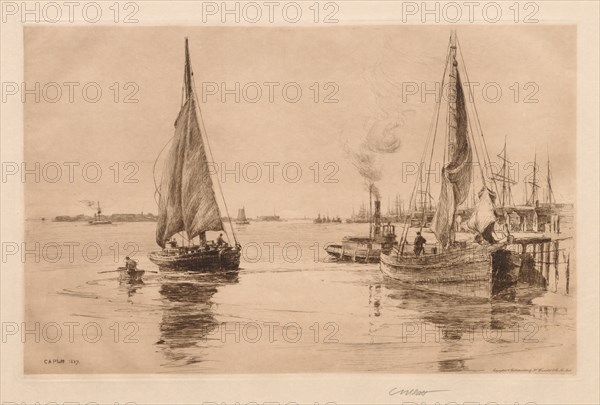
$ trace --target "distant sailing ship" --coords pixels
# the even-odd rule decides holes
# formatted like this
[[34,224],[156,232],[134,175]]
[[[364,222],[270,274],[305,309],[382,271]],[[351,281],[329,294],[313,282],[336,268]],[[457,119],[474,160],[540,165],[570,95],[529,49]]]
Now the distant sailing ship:
[[351,217],[346,220],[347,223],[369,223],[371,220],[370,216],[364,204],[365,203],[363,203],[360,208],[358,214],[354,214],[354,211]]
[[[571,224],[573,217],[573,208],[572,204],[557,203],[553,189],[550,159],[548,154],[545,188],[540,186],[539,171],[537,160],[537,153],[534,154],[533,169],[531,179],[525,182],[524,204],[520,205],[516,204],[511,187],[518,184],[510,175],[509,168],[511,164],[507,152],[506,136],[503,149],[498,156],[502,163],[499,171],[493,174],[493,178],[496,182],[501,184],[500,197],[500,206],[499,211],[506,217],[510,231],[515,232],[557,234],[561,233],[561,223]],[[538,196],[540,187],[544,193],[541,203]],[[530,184],[531,192],[527,191]]]
[[242,208],[238,210],[238,215],[235,222],[238,225],[245,225],[250,224],[250,223],[246,217],[245,210],[245,209],[243,206]]
[[396,223],[401,222],[404,216],[403,207],[403,202],[400,198],[400,194],[396,194],[393,206],[390,201],[388,196],[388,207],[387,212],[382,221],[387,222]]
[[100,203],[98,200],[97,205],[97,209],[92,220],[91,220],[87,222],[91,225],[103,225],[112,224],[112,221],[109,220],[101,216],[102,212],[100,205]]
[[[156,231],[156,242],[163,250],[148,253],[149,260],[161,267],[190,270],[216,270],[239,269],[241,247],[236,238],[233,226],[229,223],[234,243],[231,245],[219,238],[216,243],[206,241],[206,231],[225,231],[209,169],[206,148],[211,155],[209,142],[202,139],[206,134],[194,88],[194,83],[187,38],[185,44],[184,96],[181,108],[175,123],[175,135],[164,168],[159,192],[159,216]],[[179,247],[173,236],[179,233],[183,242]],[[223,197],[218,181],[219,191]],[[197,236],[198,243],[193,242]]]
[[[550,238],[521,239],[516,241],[505,225],[502,230],[508,233],[495,232],[505,219],[496,209],[497,187],[494,178],[488,180],[482,168],[488,167],[489,159],[482,130],[479,126],[479,119],[470,121],[467,112],[467,99],[463,89],[463,77],[469,81],[464,64],[456,36],[453,31],[449,43],[442,84],[443,89],[447,75],[448,83],[446,141],[444,145],[444,162],[441,187],[436,209],[430,224],[428,220],[426,207],[422,207],[421,219],[415,222],[420,225],[415,229],[410,227],[413,215],[405,221],[398,244],[381,254],[380,268],[385,275],[413,286],[452,294],[489,297],[518,280],[519,272],[528,261],[524,259],[528,244],[548,244]],[[478,194],[478,200],[466,226],[476,234],[475,240],[456,241],[458,207],[467,201],[474,177],[474,169],[479,166],[482,186]],[[410,229],[421,232],[429,225],[437,240],[436,244],[428,242],[421,253],[418,246],[409,250],[408,234]],[[421,163],[428,161],[431,167],[442,97],[437,100],[432,128],[426,143]],[[421,172],[411,195],[411,207],[422,179]],[[425,191],[425,195],[429,194],[430,184],[428,171]],[[463,68],[459,70],[458,54]],[[510,242],[518,243],[509,250]],[[477,113],[474,103],[472,107],[475,117]]]

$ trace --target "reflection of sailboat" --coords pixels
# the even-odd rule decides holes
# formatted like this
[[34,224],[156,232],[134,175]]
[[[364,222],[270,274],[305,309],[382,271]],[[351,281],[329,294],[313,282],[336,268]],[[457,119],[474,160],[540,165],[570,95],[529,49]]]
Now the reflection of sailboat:
[[162,272],[164,277],[159,291],[163,299],[164,309],[162,320],[160,324],[160,339],[157,343],[169,361],[183,365],[201,362],[202,360],[195,351],[219,325],[213,313],[213,305],[211,300],[221,287],[238,282],[237,272],[201,273],[185,273],[166,270]]
[[485,343],[489,344],[505,342],[509,339],[524,339],[515,333],[515,325],[524,324],[539,311],[539,306],[533,305],[532,301],[543,294],[543,289],[525,289],[511,287],[509,296],[499,299],[485,300],[437,294],[416,290],[408,290],[399,282],[386,277],[382,286],[377,285],[373,288],[380,292],[378,299],[371,304],[378,315],[386,319],[386,312],[396,307],[416,315],[411,317],[411,321],[402,325],[404,343],[416,341],[420,343],[435,342],[440,349],[435,360],[439,371],[469,371],[469,360],[474,356],[473,345]]
[[112,222],[101,215],[102,213],[101,207],[99,201],[97,203],[97,210],[95,214],[94,213],[94,218],[95,219],[88,221],[90,225],[101,225],[112,224]]
[[[195,92],[187,38],[185,48],[184,101],[175,124],[175,133],[172,145],[166,161],[159,193],[159,216],[156,232],[156,242],[164,250],[152,252],[148,255],[151,261],[162,267],[198,270],[235,269],[239,267],[241,246],[237,242],[233,228],[231,227],[234,245],[231,246],[219,239],[217,244],[206,243],[206,231],[223,231],[224,229],[208,164],[207,149],[210,155],[210,145],[202,139],[206,135]],[[186,231],[187,237],[182,236],[184,246],[177,246],[176,242],[169,240],[175,235]],[[192,242],[195,237],[199,238],[199,244]],[[171,248],[166,248],[167,243],[171,243]]]
[[[496,234],[498,218],[495,211],[497,190],[494,178],[488,180],[482,168],[489,167],[489,157],[478,118],[472,122],[468,113],[467,98],[463,89],[463,77],[468,78],[461,53],[457,53],[458,43],[454,31],[450,39],[443,77],[442,88],[447,76],[449,93],[447,110],[446,141],[444,145],[444,162],[441,187],[436,209],[430,225],[438,243],[431,243],[424,249],[422,236],[415,245],[413,254],[407,246],[412,216],[405,221],[399,243],[390,251],[381,253],[381,270],[388,276],[411,284],[452,294],[484,296],[488,297],[498,291],[499,283],[493,284],[500,279],[503,286],[517,282],[520,257],[507,249],[508,243],[501,240],[512,236]],[[478,194],[479,199],[467,225],[470,230],[476,233],[476,241],[456,241],[456,217],[458,207],[467,200],[476,164],[480,169],[481,190]],[[421,160],[422,165],[428,160],[431,168],[440,113],[442,97],[437,100],[432,127]],[[412,206],[419,186],[419,195],[429,195],[430,185],[429,177],[431,170],[427,170],[426,189],[422,190],[422,170],[414,187],[409,206]],[[423,205],[420,224],[416,231],[422,232],[427,223],[427,209]],[[477,117],[477,110],[473,104],[472,112]],[[459,54],[462,64],[459,70],[458,58]],[[502,232],[510,231],[505,227]]]
[[250,223],[247,219],[245,211],[245,207],[242,207],[242,208],[238,210],[238,215],[236,220],[235,223],[239,225],[246,225]]

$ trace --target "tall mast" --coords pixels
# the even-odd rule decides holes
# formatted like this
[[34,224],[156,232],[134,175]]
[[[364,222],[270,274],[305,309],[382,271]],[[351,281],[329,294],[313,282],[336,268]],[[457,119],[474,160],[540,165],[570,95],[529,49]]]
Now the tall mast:
[[371,184],[369,187],[369,239],[373,238],[372,237],[372,189],[373,185]]
[[[185,37],[185,64],[184,83],[186,96],[186,100],[191,97],[192,97],[196,107],[198,115],[198,123],[206,141],[205,146],[210,157],[211,161],[215,161],[213,156],[204,122],[202,116],[202,112],[198,101],[196,92],[194,91],[195,85],[192,69],[188,41],[188,37]],[[228,221],[231,234],[235,244],[237,245],[238,243],[234,227],[228,209],[227,203],[219,180],[217,177],[217,186],[225,209],[225,213]],[[216,206],[218,214],[221,220],[221,224],[223,225],[220,209],[217,204]],[[214,185],[213,185],[212,191],[215,195]],[[229,236],[227,232],[226,234],[229,239]],[[216,195],[215,197],[215,204],[216,202]]]
[[456,145],[456,119],[449,119],[456,116],[457,112],[456,105],[456,87],[458,68],[458,64],[456,58],[456,32],[453,30],[451,34],[450,45],[450,60],[452,64],[449,74],[449,80],[448,111],[447,147],[447,155],[450,160],[453,155]]
[[185,98],[186,100],[193,95],[192,75],[192,71],[190,57],[188,42],[188,38],[186,36],[185,41],[185,58],[184,81],[184,86]]
[[534,156],[534,162],[533,183],[532,198],[532,202],[534,206],[535,206],[537,199],[538,201],[537,180],[537,151]]
[[507,159],[506,154],[506,134],[505,136],[504,148],[503,159],[503,172],[502,177],[503,175],[502,188],[502,208],[506,207],[505,206],[505,198],[507,187],[506,188],[507,182],[506,184],[507,172],[506,163]]
[[547,191],[548,203],[551,204],[555,203],[551,182],[551,173],[550,164],[549,153],[547,150]]
[[537,199],[538,201],[538,196],[537,187],[538,189],[537,180],[537,152],[535,152],[534,156],[533,177],[531,184],[532,184],[532,188],[531,195],[530,204],[531,206],[535,206]]

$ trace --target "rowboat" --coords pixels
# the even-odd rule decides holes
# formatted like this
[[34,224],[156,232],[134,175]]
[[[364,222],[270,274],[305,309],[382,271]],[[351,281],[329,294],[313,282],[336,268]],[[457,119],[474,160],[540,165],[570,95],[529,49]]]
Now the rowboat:
[[124,267],[118,267],[119,278],[119,282],[132,283],[143,283],[143,277],[145,273],[145,270],[140,269],[133,271],[129,271]]

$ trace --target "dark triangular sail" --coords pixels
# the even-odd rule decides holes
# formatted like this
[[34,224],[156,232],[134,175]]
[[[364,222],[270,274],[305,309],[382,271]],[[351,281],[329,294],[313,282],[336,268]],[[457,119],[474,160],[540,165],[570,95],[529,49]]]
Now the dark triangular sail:
[[467,199],[471,181],[472,159],[472,153],[468,137],[468,120],[465,102],[465,97],[459,72],[457,66],[455,45],[452,45],[452,68],[450,72],[449,88],[450,92],[449,97],[448,162],[443,169],[441,190],[435,215],[431,227],[441,245],[446,248],[449,243],[453,241],[455,216],[457,207]]
[[197,236],[206,231],[223,231],[223,225],[212,182],[206,153],[198,118],[195,97],[192,84],[192,74],[188,48],[186,39],[185,93],[186,98],[175,123],[175,133],[172,145],[166,160],[160,188],[159,215],[156,233],[156,241],[159,246],[164,247],[166,241],[179,232],[186,231],[189,239]]

